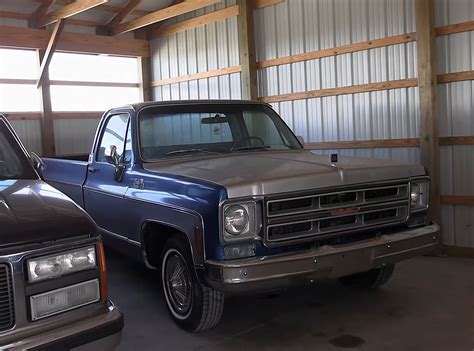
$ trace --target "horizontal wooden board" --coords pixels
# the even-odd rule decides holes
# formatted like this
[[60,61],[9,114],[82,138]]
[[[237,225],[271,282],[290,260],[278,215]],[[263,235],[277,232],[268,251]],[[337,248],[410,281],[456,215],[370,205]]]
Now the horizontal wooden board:
[[238,15],[239,11],[238,6],[232,6],[221,10],[217,11],[174,24],[163,26],[156,29],[150,33],[150,39],[172,34],[193,28],[219,21]]
[[455,246],[445,245],[446,254],[451,257],[459,257],[474,258],[474,248],[472,247],[465,247]]
[[40,112],[9,112],[7,113],[1,113],[9,120],[38,120],[42,117]]
[[284,2],[287,0],[254,0],[254,8],[257,9],[279,4]]
[[470,70],[472,71],[454,72],[455,73],[440,74],[437,76],[437,80],[438,84],[463,81],[474,80],[474,70]]
[[345,87],[332,88],[310,91],[262,97],[258,100],[269,103],[299,100],[340,95],[361,93],[394,89],[416,87],[418,83],[418,79],[412,78],[413,79],[397,80],[383,82],[349,86]]
[[474,145],[474,136],[452,136],[450,137],[440,137],[439,140],[439,144],[442,145]]
[[102,116],[104,112],[102,111],[94,111],[90,112],[54,112],[53,115],[53,119],[59,120],[60,119],[100,119]]
[[442,204],[451,205],[458,205],[473,206],[474,204],[474,196],[469,196],[449,195],[442,195],[441,198],[441,202]]
[[344,149],[367,148],[386,148],[409,147],[418,147],[420,143],[419,139],[415,138],[409,139],[395,139],[373,140],[366,140],[344,141],[315,142],[305,143],[305,149],[317,149],[321,150],[334,149]]
[[441,36],[459,33],[470,31],[474,31],[474,21],[469,21],[465,22],[454,24],[439,27],[435,28],[435,35],[437,36]]
[[[116,37],[101,36],[77,33],[63,33],[60,39],[56,50],[61,51],[104,54],[124,56],[133,56],[150,57],[150,48],[149,41]],[[0,47],[28,48],[33,49],[45,49],[48,43],[50,32],[43,30],[37,29],[6,26],[0,26]]]
[[306,61],[314,59],[334,56],[381,47],[416,41],[416,37],[415,33],[407,33],[409,34],[400,35],[379,39],[372,40],[338,47],[315,51],[267,60],[257,62],[257,68],[263,68]]
[[241,72],[241,67],[240,65],[234,66],[220,69],[192,74],[161,80],[151,82],[151,86],[154,87],[179,83],[196,80],[210,78],[230,74]]

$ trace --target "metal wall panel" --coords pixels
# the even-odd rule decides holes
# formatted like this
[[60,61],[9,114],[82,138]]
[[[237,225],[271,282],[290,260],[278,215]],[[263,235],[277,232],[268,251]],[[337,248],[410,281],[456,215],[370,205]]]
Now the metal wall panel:
[[14,120],[10,122],[12,126],[22,141],[25,146],[29,151],[34,152],[38,154],[42,154],[41,131],[40,120]]
[[[152,80],[159,80],[234,66],[240,63],[237,24],[237,18],[233,17],[217,22],[191,29],[153,40],[151,44],[152,56]],[[241,98],[240,73],[233,74],[181,83],[171,84],[154,88],[154,100],[220,99],[237,99]],[[236,0],[228,0],[182,16],[173,22],[191,18],[235,5]]]
[[56,147],[56,153],[59,155],[86,154],[90,152],[95,133],[100,119],[62,119],[54,121],[54,127]]

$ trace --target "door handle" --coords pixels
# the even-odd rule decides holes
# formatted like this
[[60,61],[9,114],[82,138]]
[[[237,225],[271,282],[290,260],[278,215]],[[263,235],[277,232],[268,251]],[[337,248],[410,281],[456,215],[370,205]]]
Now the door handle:
[[91,173],[94,173],[99,170],[93,167],[88,167],[88,171]]

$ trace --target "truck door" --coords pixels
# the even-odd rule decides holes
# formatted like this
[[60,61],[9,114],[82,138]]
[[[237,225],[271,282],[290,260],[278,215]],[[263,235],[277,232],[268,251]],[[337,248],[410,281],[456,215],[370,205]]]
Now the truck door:
[[[116,172],[118,162],[125,167],[124,174],[131,165],[131,148],[130,117],[128,113],[122,113],[109,116],[103,124],[101,134],[98,134],[99,141],[95,148],[93,158],[88,167],[88,173],[86,181],[84,185],[84,202],[85,208],[95,221],[101,230],[111,235],[117,235],[124,238],[127,236],[123,224],[127,214],[125,205],[124,196],[129,185],[121,179],[117,179]],[[110,156],[111,150],[115,150],[113,156]]]

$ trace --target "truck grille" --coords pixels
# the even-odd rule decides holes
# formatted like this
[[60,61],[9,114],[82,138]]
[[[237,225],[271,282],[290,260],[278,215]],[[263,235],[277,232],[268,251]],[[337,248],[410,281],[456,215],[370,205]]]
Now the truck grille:
[[15,322],[14,303],[14,298],[12,277],[11,270],[9,266],[5,264],[0,264],[0,331],[7,330],[13,327]]
[[355,231],[402,223],[408,219],[409,211],[409,183],[383,185],[360,189],[352,189],[327,193],[298,196],[290,196],[283,198],[272,198],[266,200],[266,219],[265,242],[270,246],[285,245],[289,243],[309,241],[317,239],[331,237],[347,231]]

